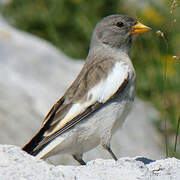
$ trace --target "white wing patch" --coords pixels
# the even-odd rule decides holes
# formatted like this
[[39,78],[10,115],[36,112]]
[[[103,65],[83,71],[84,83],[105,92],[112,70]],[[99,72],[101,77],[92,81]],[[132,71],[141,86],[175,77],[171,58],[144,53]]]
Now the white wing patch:
[[59,123],[53,131],[49,133],[45,133],[45,136],[48,136],[52,134],[62,128],[65,124],[84,111],[88,107],[96,102],[105,103],[109,98],[115,94],[124,81],[128,76],[128,66],[126,63],[122,62],[117,62],[112,70],[112,71],[107,78],[108,79],[103,80],[99,83],[89,91],[87,97],[87,101],[83,103],[78,103],[74,104],[66,115]]
[[119,88],[124,81],[128,76],[128,65],[126,63],[122,62],[117,62],[112,70],[112,71],[109,75],[106,80],[98,84],[98,85],[91,89],[89,93],[98,101],[102,103],[105,103]]

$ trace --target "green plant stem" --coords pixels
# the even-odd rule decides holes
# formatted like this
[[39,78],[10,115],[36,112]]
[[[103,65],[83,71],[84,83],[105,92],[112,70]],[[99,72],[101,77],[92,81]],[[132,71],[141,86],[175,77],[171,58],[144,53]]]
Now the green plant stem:
[[174,152],[176,153],[177,142],[179,131],[180,121],[180,117],[179,117],[177,125],[176,133],[175,140]]

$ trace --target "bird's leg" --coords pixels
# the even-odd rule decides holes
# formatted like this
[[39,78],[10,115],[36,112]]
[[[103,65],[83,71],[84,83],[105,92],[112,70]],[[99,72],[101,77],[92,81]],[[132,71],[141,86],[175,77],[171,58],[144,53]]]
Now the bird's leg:
[[80,163],[82,165],[86,165],[86,163],[82,158],[82,154],[80,155],[72,155],[74,159]]
[[110,146],[106,145],[103,145],[103,146],[110,154],[115,161],[117,161],[118,160],[114,153],[113,152]]

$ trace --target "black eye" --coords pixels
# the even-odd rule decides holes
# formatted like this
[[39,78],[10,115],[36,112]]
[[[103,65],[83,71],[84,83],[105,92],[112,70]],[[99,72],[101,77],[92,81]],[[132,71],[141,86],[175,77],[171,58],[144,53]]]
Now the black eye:
[[119,28],[124,26],[124,23],[122,22],[117,22],[116,24],[117,28],[118,26]]

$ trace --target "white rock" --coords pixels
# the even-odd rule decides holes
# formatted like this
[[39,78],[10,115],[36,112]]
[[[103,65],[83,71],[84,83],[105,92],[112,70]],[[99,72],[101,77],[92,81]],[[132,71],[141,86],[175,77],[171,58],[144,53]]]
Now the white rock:
[[31,180],[57,180],[69,180],[73,179],[84,180],[103,180],[147,180],[180,180],[180,160],[174,158],[170,158],[163,160],[158,160],[153,162],[149,161],[146,165],[143,161],[136,160],[136,158],[121,158],[116,162],[113,160],[106,160],[98,159],[90,162],[85,166],[61,166],[63,165],[56,166],[48,164],[44,161],[31,156],[20,150],[20,148],[15,146],[7,145],[0,145],[0,155],[1,159],[0,164],[0,180],[7,180],[11,179],[16,180],[22,179]]

